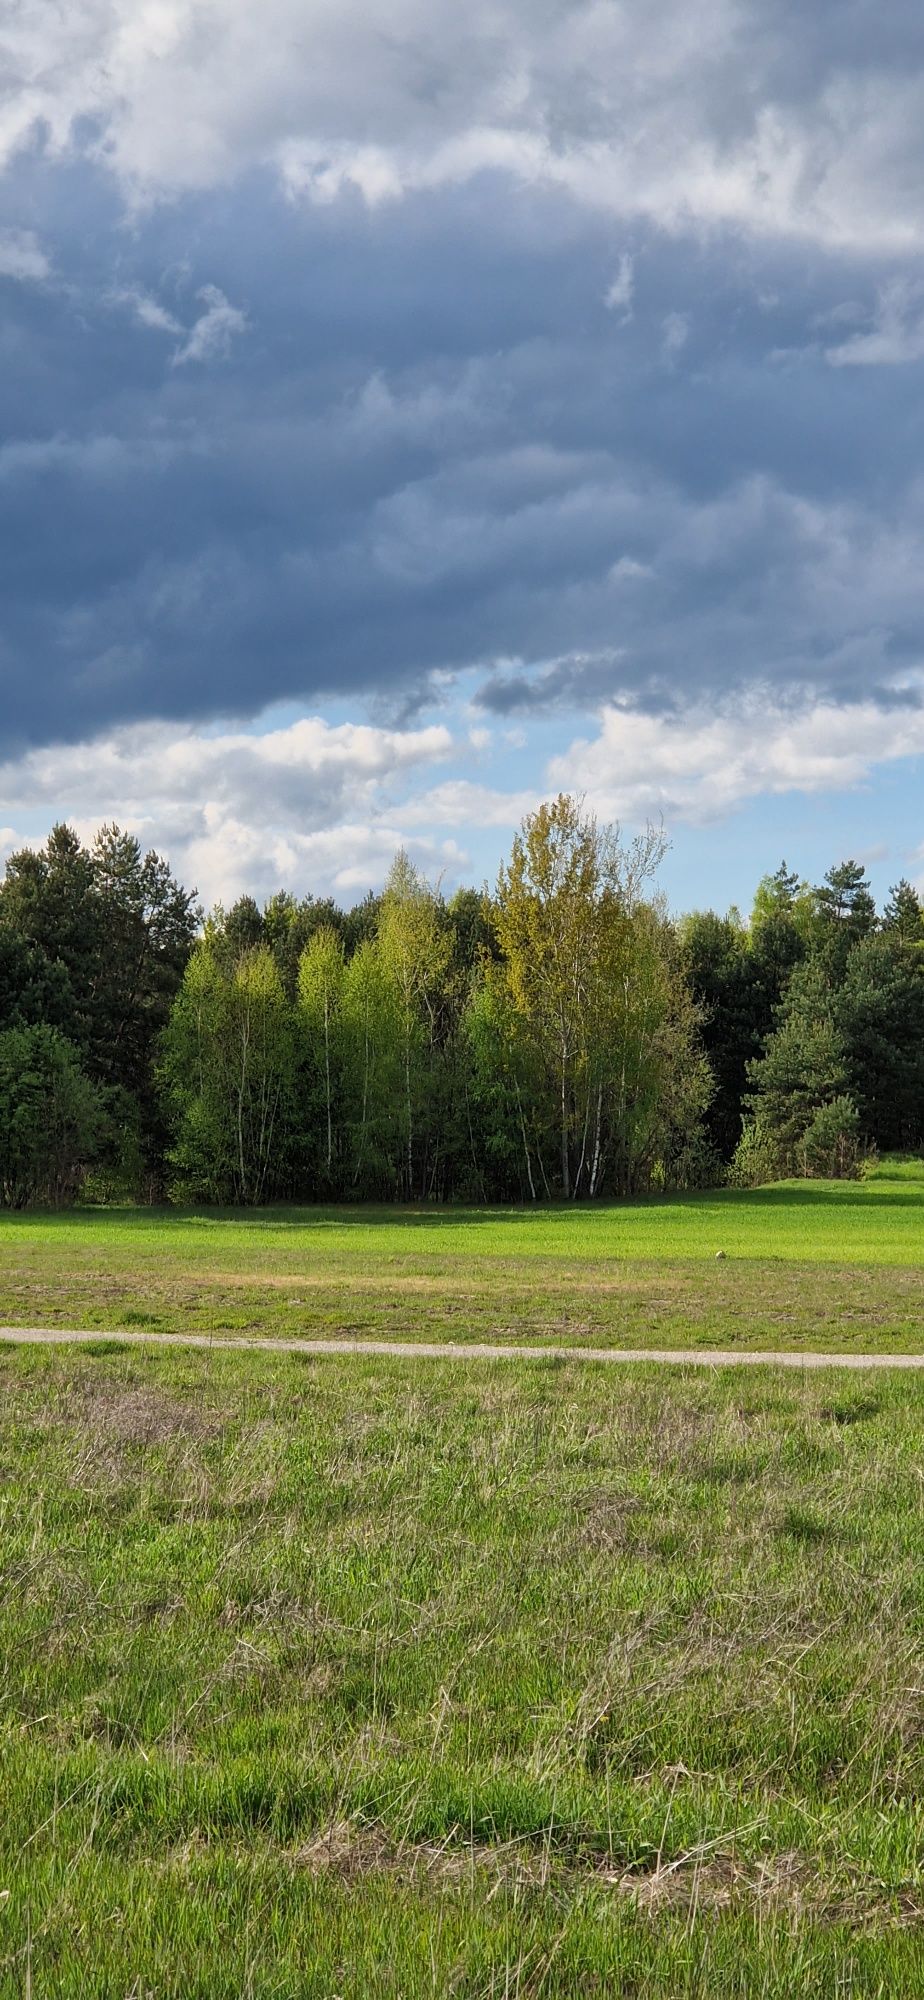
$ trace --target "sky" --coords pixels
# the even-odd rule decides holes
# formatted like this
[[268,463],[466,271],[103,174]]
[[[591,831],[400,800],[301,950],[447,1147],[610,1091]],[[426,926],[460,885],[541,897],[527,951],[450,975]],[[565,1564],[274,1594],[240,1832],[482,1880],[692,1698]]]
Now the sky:
[[380,883],[399,844],[444,888],[493,878],[522,814],[561,789],[627,830],[662,820],[671,842],[662,883],[675,908],[748,906],[756,880],[784,857],[811,880],[848,854],[864,861],[881,897],[901,875],[924,884],[924,13],[907,0],[481,0],[61,0],[11,0],[0,32],[0,858],[65,818],[86,834],[113,818],[161,850],[206,903],[286,888],[352,900]]

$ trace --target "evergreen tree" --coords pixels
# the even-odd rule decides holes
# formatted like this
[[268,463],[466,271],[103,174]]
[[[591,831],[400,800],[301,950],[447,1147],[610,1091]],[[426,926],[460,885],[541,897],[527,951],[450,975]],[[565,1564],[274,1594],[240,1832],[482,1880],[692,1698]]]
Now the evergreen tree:
[[345,948],[348,958],[364,944],[373,941],[378,934],[383,899],[370,890],[363,899],[342,915],[342,925]]
[[764,966],[739,918],[718,916],[711,912],[697,912],[682,920],[678,935],[693,996],[700,1010],[702,1044],[710,1064],[714,1081],[714,1095],[706,1113],[706,1128],[720,1158],[730,1160],[740,1136],[748,1063],[758,1056],[771,1025],[773,1007],[779,995],[765,974]]
[[266,941],[263,913],[253,896],[245,895],[238,898],[226,914],[220,907],[212,913],[211,935],[216,948],[220,945],[223,957],[230,966],[236,964],[246,952],[258,950]]
[[94,999],[106,947],[102,905],[97,890],[92,856],[69,826],[57,823],[41,850],[24,849],[9,857],[0,896],[0,922],[62,972],[69,1000],[66,1017],[59,1025],[90,1063],[101,1042]]
[[49,1025],[38,1024],[0,1032],[0,1205],[17,1209],[38,1202],[58,1207],[73,1201],[97,1152],[104,1120],[101,1097],[81,1068],[75,1048]]
[[45,1023],[63,1031],[74,1018],[74,999],[66,969],[60,961],[50,959],[40,947],[27,941],[10,923],[3,921],[0,899],[0,1030]]
[[[160,855],[143,852],[135,836],[105,825],[88,848],[69,827],[57,825],[42,849],[12,855],[0,893],[0,965],[11,949],[9,936],[19,939],[44,996],[41,1015],[71,1040],[89,1077],[103,1090],[108,1106],[106,1125],[111,1166],[117,1168],[131,1156],[133,1178],[158,1179],[165,1140],[154,1081],[156,1050],[189,956],[200,916],[195,897],[181,887]],[[35,1014],[35,996],[20,1000],[19,1013]]]
[[842,976],[850,950],[873,932],[876,921],[876,906],[862,865],[849,859],[829,870],[822,885],[814,891],[819,924],[816,948],[822,952],[834,976]]
[[834,997],[833,1013],[844,1048],[850,1092],[858,1110],[863,1136],[882,1150],[913,1149],[924,1143],[924,954],[912,944],[904,943],[897,926],[881,934],[868,936],[849,955],[841,985]]
[[346,917],[331,898],[319,899],[309,896],[299,900],[281,890],[269,899],[263,913],[263,938],[273,953],[288,997],[293,1001],[296,997],[300,962],[303,954],[319,931],[333,932],[342,942],[346,929]]
[[796,872],[789,870],[784,859],[775,873],[762,878],[755,893],[749,926],[752,939],[756,942],[769,926],[778,937],[799,938],[799,949],[790,942],[785,955],[790,966],[810,948],[816,939],[818,930],[818,913],[817,894]]
[[903,943],[924,946],[924,907],[917,892],[911,883],[904,878],[890,888],[890,899],[884,909],[882,922],[884,931],[897,935]]
[[800,1147],[818,1112],[848,1092],[849,1072],[846,1049],[835,1016],[835,998],[829,971],[820,955],[806,960],[793,975],[774,1031],[769,1038],[763,1055],[748,1065],[750,1089],[745,1101],[752,1116],[744,1131],[737,1158],[739,1170],[745,1178],[757,1159],[757,1178],[772,1179],[802,1172]]

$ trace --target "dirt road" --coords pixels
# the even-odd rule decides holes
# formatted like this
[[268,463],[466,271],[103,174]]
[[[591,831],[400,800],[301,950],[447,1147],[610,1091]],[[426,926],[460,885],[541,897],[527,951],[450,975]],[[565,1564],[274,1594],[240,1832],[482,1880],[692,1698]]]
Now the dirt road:
[[895,1368],[917,1370],[924,1368],[924,1354],[869,1354],[820,1352],[695,1349],[621,1349],[556,1345],[389,1341],[335,1338],[233,1338],[200,1333],[185,1333],[0,1327],[0,1344],[78,1345],[112,1340],[129,1347],[174,1346],[188,1348],[278,1352],[315,1356],[448,1360],[454,1362],[484,1360],[501,1362],[550,1360],[598,1364],[654,1363],[677,1366],[712,1367],[760,1365],[802,1370],[835,1367],[852,1370]]

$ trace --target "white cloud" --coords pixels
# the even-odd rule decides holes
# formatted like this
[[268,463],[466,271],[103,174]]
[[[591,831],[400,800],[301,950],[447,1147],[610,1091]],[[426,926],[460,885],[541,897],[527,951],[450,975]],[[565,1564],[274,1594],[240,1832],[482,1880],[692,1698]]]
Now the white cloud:
[[540,788],[507,792],[461,778],[453,778],[417,796],[404,807],[403,820],[410,826],[466,827],[472,830],[484,828],[515,828],[527,812],[535,808],[543,795]]
[[689,336],[690,325],[688,316],[679,312],[673,311],[665,316],[662,325],[661,354],[667,364],[672,365],[686,344]]
[[141,288],[129,287],[113,291],[109,296],[114,305],[124,305],[130,310],[137,323],[143,327],[177,336],[184,332],[181,322],[158,301]]
[[21,0],[3,40],[8,84],[0,117],[0,159],[39,138],[52,153],[83,146],[112,169],[132,199],[225,183],[249,169],[272,165],[294,194],[326,203],[353,189],[372,205],[411,190],[450,186],[486,170],[566,188],[577,200],[622,217],[647,217],[669,228],[719,224],[878,251],[915,249],[924,237],[921,152],[924,94],[914,28],[896,20],[890,54],[874,64],[848,13],[823,36],[813,14],[756,0],[662,0],[654,10],[646,0],[552,0],[538,9],[521,0],[475,0],[462,11],[450,0],[241,0],[76,0],[51,15],[44,0]]
[[899,279],[884,287],[879,293],[872,326],[868,331],[854,333],[848,339],[826,351],[826,359],[834,366],[902,365],[924,359],[924,299],[920,287]]
[[51,276],[51,265],[35,234],[29,230],[3,229],[0,233],[0,277],[8,277],[23,283],[43,283]]
[[617,582],[652,579],[654,572],[652,567],[628,556],[623,556],[611,565],[608,574],[610,581]]
[[621,256],[617,272],[606,293],[605,304],[609,310],[620,311],[622,324],[631,319],[635,285],[634,274],[634,260],[630,254],[626,253]]
[[146,329],[167,334],[181,340],[172,357],[173,367],[227,357],[233,337],[246,330],[248,322],[244,312],[230,303],[224,293],[216,285],[208,284],[198,289],[196,297],[204,308],[189,328],[180,319],[147,291],[137,286],[122,287],[111,290],[107,298],[113,306],[127,308],[138,325]]
[[[0,767],[0,791],[10,823],[0,829],[0,859],[26,840],[15,822],[44,830],[64,816],[88,839],[102,822],[114,819],[168,855],[183,880],[196,885],[206,902],[234,900],[245,889],[261,897],[280,887],[350,898],[383,881],[396,849],[404,844],[424,869],[453,883],[470,875],[469,847],[484,859],[486,835],[500,856],[523,816],[559,789],[582,793],[600,817],[634,825],[662,815],[668,824],[721,822],[754,797],[857,790],[881,767],[924,754],[924,670],[905,687],[906,704],[882,707],[865,700],[839,705],[809,693],[787,706],[767,690],[711,708],[702,703],[659,715],[611,703],[600,711],[597,736],[578,740],[515,788],[471,779],[464,771],[480,753],[440,724],[405,731],[306,718],[258,733],[228,730],[208,732],[160,722],[119,729],[92,742],[45,747]],[[449,762],[447,776],[430,781]]]
[[206,810],[202,832],[195,834],[180,851],[183,878],[197,883],[206,901],[234,902],[245,888],[262,896],[280,887],[318,894],[329,893],[345,901],[383,883],[397,850],[403,846],[430,877],[449,869],[456,873],[465,866],[465,852],[454,843],[409,836],[400,817],[383,818],[375,823],[346,819],[334,827],[307,833],[267,829],[229,813]]
[[[601,816],[637,822],[653,814],[698,823],[722,819],[749,798],[793,792],[811,794],[856,788],[869,779],[875,766],[924,754],[924,706],[879,706],[870,700],[839,704],[806,695],[801,705],[784,705],[765,691],[730,702],[718,711],[696,706],[656,715],[613,705],[602,709],[597,739],[575,741],[564,754],[551,760],[546,773],[550,788],[583,791]],[[908,694],[924,694],[924,674]]]
[[[195,881],[206,900],[234,898],[245,887],[264,894],[279,886],[346,891],[382,878],[403,836],[400,806],[393,805],[392,789],[406,784],[419,767],[442,763],[453,745],[449,731],[442,725],[402,731],[307,718],[257,734],[240,731],[206,732],[159,722],[118,729],[89,743],[45,747],[0,767],[0,794],[10,815],[66,817],[86,831],[109,819],[134,828],[142,839],[165,850],[186,880]],[[462,855],[455,845],[420,836],[413,842],[415,855],[429,868],[450,865]],[[17,837],[10,827],[0,835],[15,846]]]
[[220,289],[213,285],[206,285],[198,291],[197,296],[205,306],[205,310],[196,321],[173,357],[174,366],[180,366],[190,362],[202,362],[226,356],[230,350],[232,338],[246,329],[247,323],[246,315],[230,303]]

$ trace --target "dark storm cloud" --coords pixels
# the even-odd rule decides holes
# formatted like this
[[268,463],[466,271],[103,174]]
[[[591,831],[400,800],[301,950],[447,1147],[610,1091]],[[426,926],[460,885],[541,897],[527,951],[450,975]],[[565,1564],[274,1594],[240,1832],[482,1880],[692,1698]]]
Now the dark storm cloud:
[[617,653],[588,658],[574,657],[559,660],[531,675],[524,672],[496,672],[481,684],[477,696],[477,705],[489,713],[505,717],[526,716],[556,707],[572,709],[595,705],[620,692],[625,684],[624,656]]
[[[876,323],[896,262],[716,233],[701,242],[615,221],[551,188],[526,189],[495,173],[370,209],[354,191],[322,207],[287,203],[269,173],[151,208],[126,225],[111,183],[97,170],[28,158],[7,175],[0,229],[28,229],[50,265],[47,275],[4,279],[0,423],[3,747],[84,734],[133,717],[251,715],[271,699],[349,694],[414,705],[435,669],[483,668],[482,706],[509,715],[626,692],[653,704],[758,681],[868,694],[919,661],[924,633],[924,586],[920,574],[922,414],[909,390],[918,366],[832,366],[831,352]],[[619,271],[631,276],[612,310],[604,302]]]

